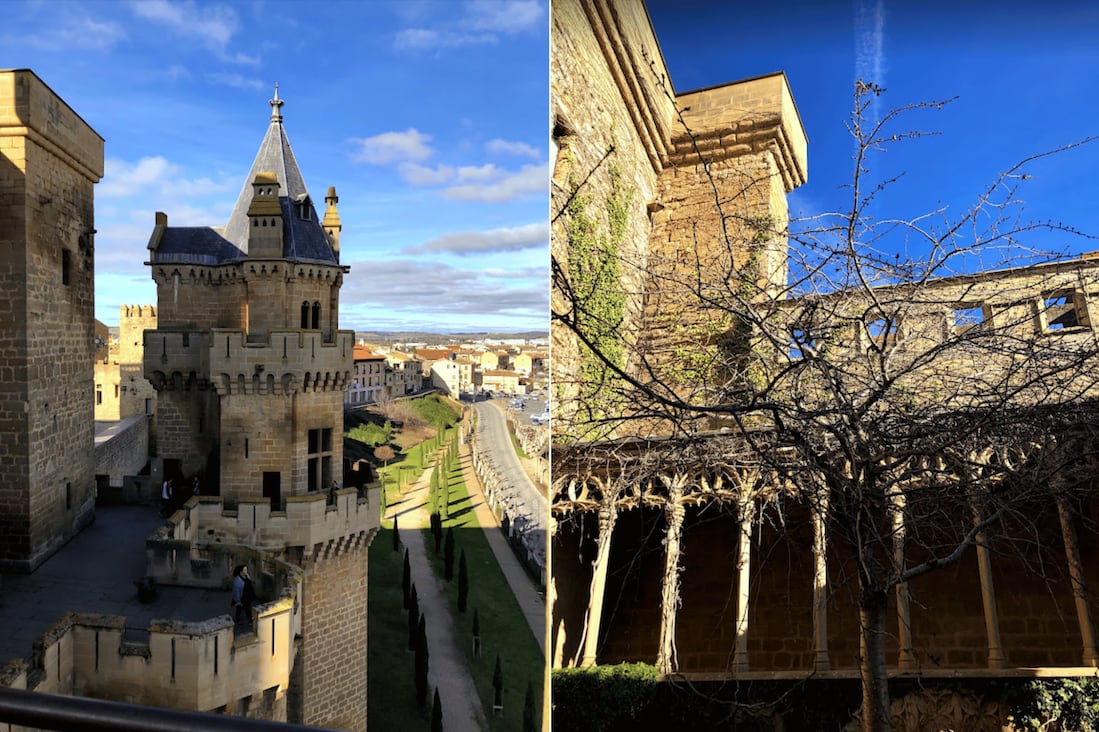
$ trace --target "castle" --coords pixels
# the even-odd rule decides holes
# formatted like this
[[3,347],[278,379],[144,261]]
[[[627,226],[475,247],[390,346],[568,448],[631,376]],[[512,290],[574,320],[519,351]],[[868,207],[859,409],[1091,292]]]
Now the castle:
[[[202,495],[190,498],[146,542],[146,575],[155,584],[217,589],[228,587],[235,564],[251,566],[259,595],[247,630],[223,614],[201,622],[153,621],[145,643],[125,638],[123,617],[73,612],[60,619],[38,642],[33,668],[19,660],[2,669],[0,686],[354,730],[366,728],[366,605],[367,549],[380,524],[377,490],[343,489],[342,398],[352,370],[353,332],[338,329],[339,289],[349,268],[339,263],[340,222],[335,189],[328,190],[324,215],[319,217],[287,140],[276,86],[269,126],[227,225],[220,227],[170,227],[166,214],[157,212],[147,261],[159,291],[157,307],[136,308],[128,322],[149,325],[142,338],[143,375],[156,391],[154,480],[173,479],[180,491],[199,478]],[[4,379],[6,432],[4,471],[1,557],[5,567],[31,571],[94,516],[93,444],[92,186],[102,172],[102,140],[30,71],[0,72],[0,119],[4,190],[23,203],[11,225],[2,227],[19,266],[5,269],[5,297],[24,326],[6,331],[13,379]]]

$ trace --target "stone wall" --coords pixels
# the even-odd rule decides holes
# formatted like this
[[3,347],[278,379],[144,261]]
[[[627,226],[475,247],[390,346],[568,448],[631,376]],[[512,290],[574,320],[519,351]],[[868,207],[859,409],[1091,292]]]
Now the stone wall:
[[125,476],[138,474],[148,461],[149,433],[149,419],[141,414],[127,418],[105,430],[100,431],[95,438],[95,472],[96,476],[107,475],[111,486],[121,487]]
[[294,600],[289,598],[254,607],[255,632],[237,636],[231,617],[225,615],[202,622],[154,621],[148,628],[147,641],[127,641],[124,616],[69,613],[52,626],[36,643],[35,662],[31,667],[16,661],[0,673],[0,683],[12,688],[104,699],[126,703],[203,711],[225,711],[243,716],[285,720],[285,696],[294,659],[296,626],[293,616]]
[[94,247],[93,185],[103,174],[103,140],[31,71],[0,71],[0,247],[5,253],[0,264],[0,310],[8,324],[0,335],[0,473],[0,570],[31,571],[91,519],[94,491],[93,419]]
[[373,533],[312,547],[312,555],[305,560],[306,573],[302,593],[303,612],[300,649],[302,707],[300,723],[351,730],[366,730],[367,646],[367,552]]

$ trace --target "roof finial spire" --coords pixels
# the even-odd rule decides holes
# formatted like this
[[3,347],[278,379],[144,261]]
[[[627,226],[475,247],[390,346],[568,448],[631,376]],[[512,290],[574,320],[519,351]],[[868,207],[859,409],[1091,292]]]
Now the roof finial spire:
[[278,92],[278,84],[276,81],[275,86],[274,98],[268,101],[272,108],[271,120],[281,123],[282,119],[281,108],[284,103],[279,97]]

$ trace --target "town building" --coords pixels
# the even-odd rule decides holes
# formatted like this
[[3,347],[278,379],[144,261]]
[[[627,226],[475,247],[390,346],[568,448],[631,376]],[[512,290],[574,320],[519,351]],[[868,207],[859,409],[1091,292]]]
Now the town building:
[[95,421],[118,421],[137,414],[147,415],[151,421],[156,417],[156,392],[143,375],[143,334],[146,329],[155,329],[157,323],[155,306],[147,305],[122,305],[120,309],[118,336],[96,353],[95,372]]
[[346,405],[353,406],[375,403],[386,395],[386,372],[387,368],[385,356],[372,352],[368,347],[356,345],[354,349],[354,366],[353,379],[346,395]]
[[94,412],[94,258],[95,236],[93,186],[104,175],[103,139],[30,69],[0,70],[0,201],[0,249],[4,252],[0,278],[0,306],[7,323],[0,338],[0,364],[4,373],[0,385],[0,572],[31,572],[93,519],[95,489],[93,416]]

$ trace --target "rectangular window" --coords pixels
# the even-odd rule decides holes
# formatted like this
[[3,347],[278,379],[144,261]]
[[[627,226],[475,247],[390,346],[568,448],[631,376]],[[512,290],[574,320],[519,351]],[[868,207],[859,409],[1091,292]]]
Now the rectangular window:
[[151,399],[147,398],[145,401],[145,415],[152,415],[152,410]]
[[820,340],[818,336],[807,329],[798,328],[794,328],[791,332],[788,354],[791,360],[798,360],[810,356],[817,355],[820,345]]
[[61,249],[61,270],[62,284],[66,286],[70,285],[71,273],[71,253],[66,249]]
[[1086,310],[1083,306],[1082,300],[1077,293],[1072,290],[1060,290],[1047,294],[1043,299],[1043,310],[1042,315],[1043,327],[1046,332],[1055,332],[1087,325]]
[[960,335],[985,321],[987,317],[986,311],[984,306],[980,304],[966,303],[959,303],[953,306],[952,317],[952,322],[953,330],[956,335]]
[[101,405],[103,401],[102,386],[97,384],[96,389],[96,404]]
[[872,346],[880,350],[895,345],[898,337],[897,320],[882,317],[867,321],[866,326],[866,331]]
[[119,398],[120,385],[116,384],[114,386],[114,395],[115,399]]

